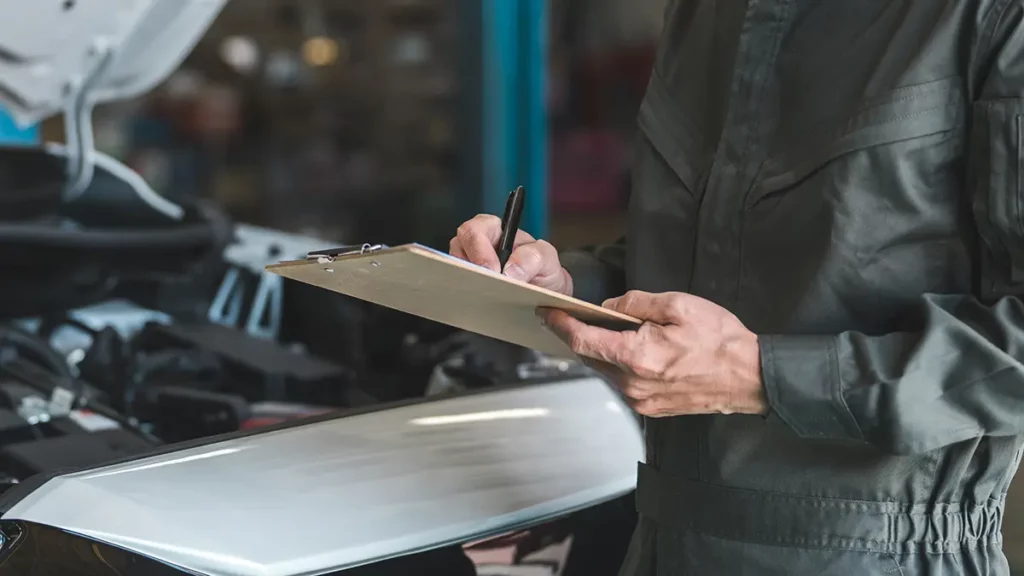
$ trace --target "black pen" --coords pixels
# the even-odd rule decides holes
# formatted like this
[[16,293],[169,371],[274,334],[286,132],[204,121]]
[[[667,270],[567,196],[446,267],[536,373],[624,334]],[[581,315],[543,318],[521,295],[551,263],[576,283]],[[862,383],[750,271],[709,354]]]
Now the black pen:
[[503,272],[509,258],[514,248],[514,244],[518,229],[525,198],[525,189],[521,185],[509,193],[501,223],[501,235],[497,247],[497,251],[500,267],[498,272]]

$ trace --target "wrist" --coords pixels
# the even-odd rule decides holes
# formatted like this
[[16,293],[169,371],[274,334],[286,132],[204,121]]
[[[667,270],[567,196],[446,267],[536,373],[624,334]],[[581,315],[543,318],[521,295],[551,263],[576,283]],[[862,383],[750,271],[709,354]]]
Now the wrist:
[[732,413],[764,415],[768,413],[769,409],[762,373],[760,344],[758,335],[744,329],[745,333],[737,337],[734,343],[734,351],[731,365],[734,381],[732,408]]

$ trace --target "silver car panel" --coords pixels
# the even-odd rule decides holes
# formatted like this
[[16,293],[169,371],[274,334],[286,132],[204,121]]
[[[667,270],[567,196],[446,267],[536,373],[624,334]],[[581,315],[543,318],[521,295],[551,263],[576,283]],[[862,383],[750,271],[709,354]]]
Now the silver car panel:
[[16,503],[2,518],[54,526],[210,576],[293,576],[318,574],[430,548],[506,532],[628,493],[635,485],[636,462],[643,457],[643,442],[636,417],[602,380],[586,379],[505,389],[408,405],[231,439],[50,479]]

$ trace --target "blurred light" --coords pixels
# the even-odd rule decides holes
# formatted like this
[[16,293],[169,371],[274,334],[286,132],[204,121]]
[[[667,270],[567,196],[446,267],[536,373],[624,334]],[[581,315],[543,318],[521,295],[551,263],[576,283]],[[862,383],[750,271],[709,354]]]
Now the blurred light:
[[233,36],[225,39],[220,46],[220,54],[222,59],[229,65],[239,72],[247,74],[253,72],[259,64],[260,56],[260,52],[257,44],[252,38],[245,36]]
[[424,62],[429,58],[430,52],[430,45],[427,39],[419,34],[407,34],[396,41],[394,58],[398,62],[404,64],[416,64]]
[[339,47],[338,42],[328,37],[318,36],[307,39],[303,46],[303,58],[307,64],[317,67],[327,66],[334,63],[338,60],[339,52]]
[[86,351],[81,348],[76,348],[70,352],[67,356],[66,360],[69,365],[77,366],[86,356]]
[[165,85],[166,94],[173,99],[185,99],[195,97],[200,91],[204,84],[204,80],[201,75],[194,71],[187,69],[180,69],[171,75]]
[[545,408],[526,408],[522,409],[511,409],[438,416],[418,418],[411,420],[409,424],[420,426],[434,426],[500,420],[532,418],[543,417],[549,415],[549,410]]
[[296,84],[298,82],[301,70],[301,65],[296,58],[291,53],[284,51],[277,51],[269,55],[266,65],[267,77],[272,84],[280,86],[288,86]]
[[106,472],[95,473],[90,477],[95,478],[106,477],[130,472],[134,472],[182,464],[190,462],[226,456],[238,453],[246,449],[245,447],[239,447],[235,448],[226,448],[179,457],[167,460],[160,460],[146,464],[139,464],[131,463],[125,464]]

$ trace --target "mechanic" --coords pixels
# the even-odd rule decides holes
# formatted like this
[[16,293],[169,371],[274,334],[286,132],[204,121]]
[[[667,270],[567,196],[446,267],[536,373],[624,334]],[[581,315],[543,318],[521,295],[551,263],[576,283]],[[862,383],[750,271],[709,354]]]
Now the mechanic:
[[[521,232],[504,274],[606,306],[646,321],[639,330],[619,333],[585,325],[561,312],[546,311],[546,324],[614,381],[645,421],[648,455],[639,470],[636,499],[641,518],[623,572],[629,575],[1008,575],[1000,534],[1005,492],[1018,464],[1024,420],[1024,53],[1024,0],[670,0],[654,73],[639,114],[641,135],[633,170],[629,228],[623,242],[561,257],[550,244]],[[461,226],[451,244],[452,254],[497,270],[498,218],[480,215]]]

